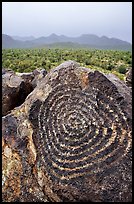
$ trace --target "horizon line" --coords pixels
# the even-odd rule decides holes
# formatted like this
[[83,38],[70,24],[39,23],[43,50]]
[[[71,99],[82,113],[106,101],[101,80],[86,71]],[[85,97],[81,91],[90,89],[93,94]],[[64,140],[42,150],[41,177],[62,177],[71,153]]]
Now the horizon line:
[[96,34],[88,33],[84,33],[77,36],[70,36],[62,34],[51,33],[51,34],[44,36],[42,35],[38,37],[36,37],[33,35],[26,35],[28,36],[24,35],[26,36],[15,35],[17,34],[13,35],[5,33],[3,33],[1,34],[7,35],[11,37],[23,37],[21,38],[28,37],[34,37],[36,39],[43,37],[48,37],[52,35],[55,35],[61,37],[59,36],[71,37],[75,38],[79,37],[83,35],[92,35],[96,36],[100,38],[105,37],[109,39],[115,39],[130,43],[132,46],[132,42],[118,38],[119,37],[109,37],[105,35],[102,35],[100,36]]

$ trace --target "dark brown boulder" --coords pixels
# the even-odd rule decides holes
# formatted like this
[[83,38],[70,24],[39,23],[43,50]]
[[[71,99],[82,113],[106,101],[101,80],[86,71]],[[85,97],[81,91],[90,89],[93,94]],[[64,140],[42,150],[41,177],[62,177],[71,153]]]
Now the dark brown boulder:
[[16,74],[15,72],[11,71],[5,71],[5,72],[2,76],[2,115],[6,115],[8,113],[14,108],[17,106],[21,105],[24,101],[27,96],[33,89],[32,84],[31,86],[31,81],[32,81],[34,76],[33,76],[30,74]]
[[55,69],[51,70],[41,82],[26,99],[24,103],[19,107],[15,108],[12,112],[3,118],[2,126],[2,131],[3,137],[2,141],[3,153],[3,201],[13,202],[46,201],[61,202],[70,201],[108,202],[123,202],[132,201],[132,166],[131,162],[132,144],[131,132],[132,126],[132,116],[131,91],[126,85],[113,75],[105,75],[99,72],[81,67],[73,61],[69,61],[62,64]]
[[16,73],[12,70],[2,68],[2,115],[6,115],[8,113],[14,108],[22,104],[29,93],[33,91],[33,89],[38,85],[36,84],[40,83],[47,73],[48,72],[44,69],[40,70],[34,70],[33,72],[27,73]]

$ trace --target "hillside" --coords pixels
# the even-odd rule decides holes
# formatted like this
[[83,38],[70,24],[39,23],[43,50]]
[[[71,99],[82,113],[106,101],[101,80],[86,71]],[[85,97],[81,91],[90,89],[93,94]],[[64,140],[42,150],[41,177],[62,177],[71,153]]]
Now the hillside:
[[[88,48],[103,49],[122,50],[132,50],[132,45],[129,43],[125,41],[123,41],[119,39],[113,38],[109,38],[105,36],[99,37],[96,35],[88,34],[84,34],[78,37],[68,37],[64,35],[60,35],[52,34],[50,36],[44,37],[35,38],[31,36],[32,37],[25,37],[23,38],[18,36],[14,37],[12,37],[8,35],[2,34],[2,48],[29,48],[48,47],[52,48],[54,47],[58,47],[67,48],[65,47],[74,48]],[[16,39],[22,39],[20,40],[14,40]]]
[[11,37],[15,40],[26,41],[30,41],[35,39],[36,38],[32,36],[24,37],[17,36],[13,36]]
[[25,41],[24,42],[22,41],[18,40],[14,40],[11,36],[3,34],[2,35],[2,48],[28,48],[33,46],[33,45],[32,41],[27,41],[29,42]]

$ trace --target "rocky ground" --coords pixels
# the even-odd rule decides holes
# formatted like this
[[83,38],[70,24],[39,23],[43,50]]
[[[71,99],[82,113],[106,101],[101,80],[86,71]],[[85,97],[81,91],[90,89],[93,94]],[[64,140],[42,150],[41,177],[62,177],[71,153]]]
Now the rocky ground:
[[54,202],[77,201],[82,202],[86,201],[93,202],[132,202],[132,137],[131,133],[132,129],[132,92],[131,88],[132,82],[132,74],[127,74],[126,78],[126,82],[121,81],[112,74],[105,75],[100,72],[81,67],[75,61],[67,61],[49,72],[36,70],[31,73],[27,73],[17,74],[10,70],[3,69],[2,72],[2,166],[2,198],[4,202],[45,202],[49,201]]

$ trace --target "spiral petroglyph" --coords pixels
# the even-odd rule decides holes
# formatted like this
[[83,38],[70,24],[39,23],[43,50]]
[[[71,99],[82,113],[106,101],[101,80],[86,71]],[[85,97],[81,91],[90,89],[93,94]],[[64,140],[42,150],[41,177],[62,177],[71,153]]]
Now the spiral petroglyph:
[[[69,197],[73,194],[75,200],[79,200],[81,199],[75,199],[75,194],[72,188],[78,189],[78,192],[82,192],[82,196],[81,200],[92,200],[90,195],[91,187],[87,182],[95,183],[92,188],[98,192],[98,189],[104,187],[98,185],[97,179],[105,173],[105,176],[112,174],[118,166],[122,163],[123,159],[127,157],[131,149],[131,112],[130,104],[126,103],[125,98],[120,94],[117,86],[104,75],[96,71],[96,72],[80,67],[72,62],[68,65],[60,66],[54,70],[52,74],[48,75],[48,79],[47,83],[51,86],[51,91],[46,97],[42,98],[42,102],[38,111],[38,117],[37,121],[38,125],[38,133],[34,137],[35,146],[38,147],[38,157],[41,164],[44,168],[45,172],[52,183],[52,187],[55,183],[58,185],[57,190],[53,187],[50,189],[59,193],[56,194],[61,198],[63,195],[70,201]],[[69,196],[64,195],[64,192],[60,197],[60,189],[70,185],[70,189],[67,190]],[[98,199],[98,194],[91,192],[94,199],[99,201],[104,199],[102,194]],[[51,76],[55,75],[54,80]],[[86,193],[85,193],[84,188],[86,188]],[[60,184],[63,187],[59,187]]]

